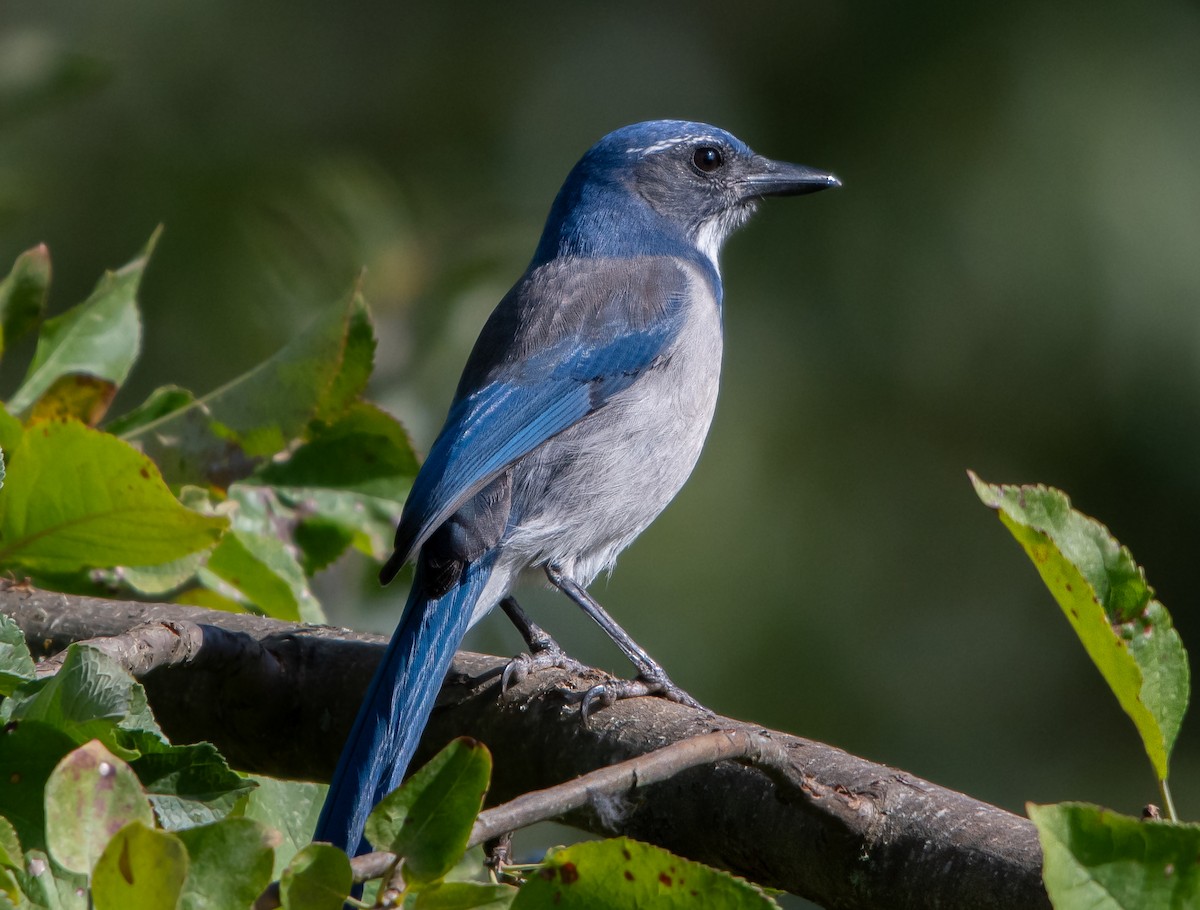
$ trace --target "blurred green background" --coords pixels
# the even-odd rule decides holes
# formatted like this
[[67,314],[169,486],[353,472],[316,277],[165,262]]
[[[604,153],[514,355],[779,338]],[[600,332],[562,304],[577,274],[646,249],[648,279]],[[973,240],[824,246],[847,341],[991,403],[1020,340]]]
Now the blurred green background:
[[[770,203],[725,253],[727,346],[723,395],[705,457],[677,502],[593,591],[683,686],[718,711],[811,736],[1021,812],[1025,801],[1094,800],[1131,813],[1158,796],[1131,723],[1119,711],[1021,551],[969,488],[967,467],[994,481],[1059,485],[1133,549],[1193,650],[1200,654],[1200,619],[1193,610],[1200,525],[1198,346],[1200,342],[1200,12],[1194,3],[554,3],[62,2],[5,0],[0,10],[0,261],[44,240],[54,255],[53,310],[78,302],[103,270],[129,260],[160,221],[167,227],[143,287],[147,350],[113,414],[169,381],[204,392],[256,364],[344,291],[363,267],[381,341],[373,394],[404,422],[423,451],[438,428],[465,355],[487,313],[525,266],[558,183],[593,140],[621,124],[657,116],[705,120],[728,128],[765,154],[835,170],[844,190]],[[373,567],[350,561],[320,580],[320,594],[335,620],[390,629],[404,591],[373,592]],[[562,598],[534,591],[527,603],[577,656],[626,672],[614,650]],[[1200,818],[1200,725],[1186,721],[1173,764],[1176,800],[1185,818]],[[508,654],[519,642],[501,617],[473,632],[472,646]],[[8,390],[23,369],[18,357],[0,372]]]

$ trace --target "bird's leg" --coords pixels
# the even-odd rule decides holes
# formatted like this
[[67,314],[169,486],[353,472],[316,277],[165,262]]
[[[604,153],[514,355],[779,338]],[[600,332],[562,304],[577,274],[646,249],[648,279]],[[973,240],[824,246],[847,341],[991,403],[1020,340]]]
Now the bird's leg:
[[704,708],[693,697],[672,682],[664,670],[604,609],[582,586],[565,576],[557,566],[547,564],[545,571],[551,583],[569,597],[600,626],[637,669],[638,677],[633,680],[618,680],[611,683],[593,686],[579,698],[584,722],[594,706],[604,707],[624,698],[655,695],[696,708]]
[[552,637],[529,617],[512,596],[506,596],[500,603],[500,607],[516,628],[529,650],[528,654],[517,655],[505,666],[501,679],[501,694],[511,686],[518,683],[534,671],[552,668],[564,669],[577,673],[587,669],[584,665],[570,658]]

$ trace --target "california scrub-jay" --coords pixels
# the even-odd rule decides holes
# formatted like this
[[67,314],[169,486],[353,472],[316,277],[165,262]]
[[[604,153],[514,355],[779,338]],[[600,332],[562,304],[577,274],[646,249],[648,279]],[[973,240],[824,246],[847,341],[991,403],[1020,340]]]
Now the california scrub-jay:
[[509,666],[518,673],[565,660],[550,638],[526,620],[508,593],[523,572],[537,568],[602,626],[637,667],[638,679],[594,688],[583,697],[583,708],[631,695],[656,694],[694,704],[584,590],[671,501],[694,469],[713,416],[722,354],[722,287],[718,257],[726,237],[749,218],[762,197],[805,194],[841,185],[832,174],[759,156],[728,132],[697,122],[658,120],[623,127],[602,138],[574,167],[554,201],[531,264],[487,320],[467,362],[447,419],[413,485],[399,522],[394,553],[380,573],[384,584],[414,557],[417,565],[407,606],[365,698],[339,762],[314,837],[360,853],[365,819],[376,802],[400,784],[457,648],[469,627],[500,602],[522,629],[534,654]]

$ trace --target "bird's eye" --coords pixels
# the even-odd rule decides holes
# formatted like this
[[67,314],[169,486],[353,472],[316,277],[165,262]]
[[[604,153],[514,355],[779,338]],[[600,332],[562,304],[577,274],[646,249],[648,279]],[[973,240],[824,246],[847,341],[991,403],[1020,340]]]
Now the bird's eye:
[[695,150],[692,160],[695,167],[702,172],[707,173],[711,173],[718,169],[723,163],[723,158],[720,151],[716,148],[709,146],[701,146]]

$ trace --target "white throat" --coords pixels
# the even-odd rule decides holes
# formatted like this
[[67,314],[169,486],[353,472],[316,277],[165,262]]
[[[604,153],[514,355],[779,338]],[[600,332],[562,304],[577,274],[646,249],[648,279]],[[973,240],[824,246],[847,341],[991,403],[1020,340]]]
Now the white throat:
[[725,242],[732,232],[746,222],[753,213],[755,207],[750,203],[723,210],[698,225],[691,238],[697,250],[709,260],[720,277],[719,255]]

